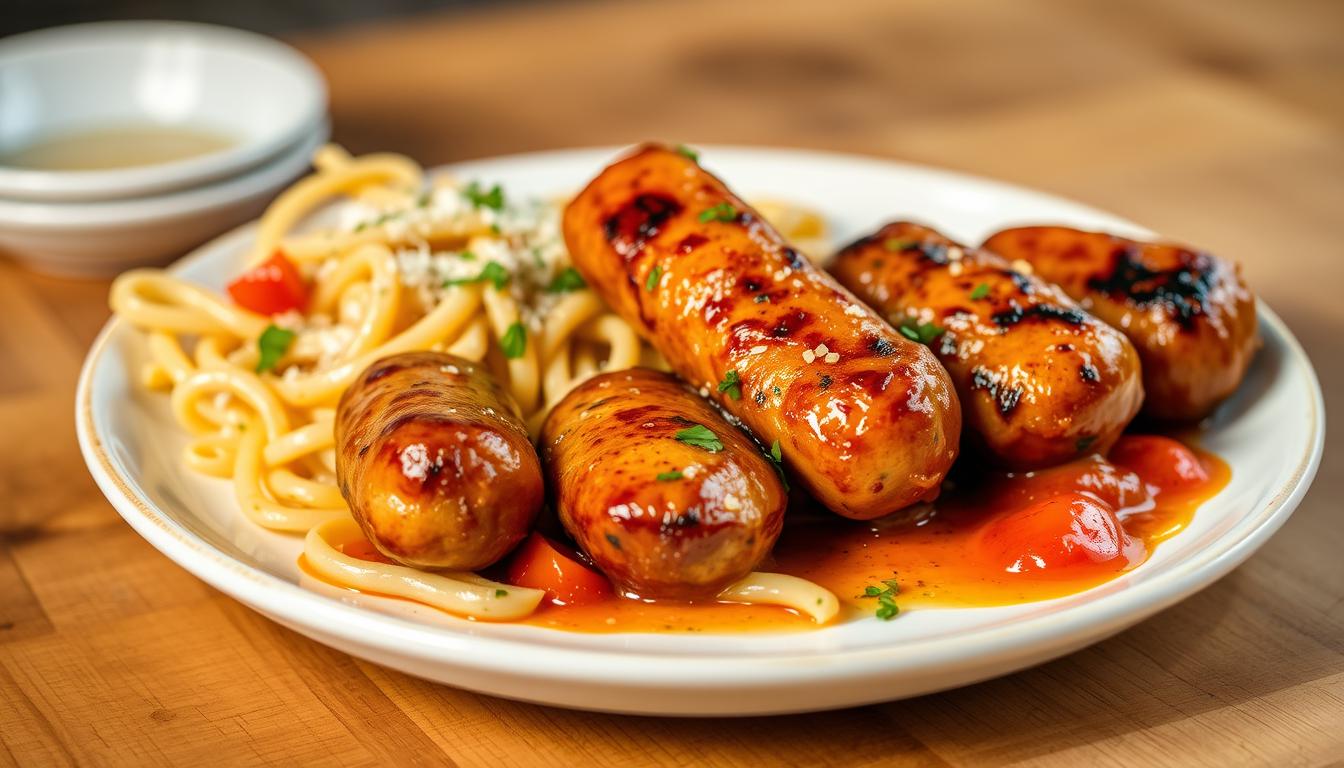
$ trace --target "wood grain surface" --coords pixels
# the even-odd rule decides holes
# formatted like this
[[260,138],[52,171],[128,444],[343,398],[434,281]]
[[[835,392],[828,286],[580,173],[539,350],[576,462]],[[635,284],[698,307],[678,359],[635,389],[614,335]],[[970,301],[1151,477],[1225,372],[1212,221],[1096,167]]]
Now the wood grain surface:
[[[75,447],[72,407],[77,366],[106,314],[106,283],[45,279],[0,261],[0,428],[7,442],[0,464],[0,499],[8,532],[0,544],[0,763],[28,765],[679,765],[1321,765],[1344,762],[1344,454],[1336,430],[1313,489],[1284,529],[1248,563],[1211,588],[1110,641],[1030,671],[952,692],[857,710],[781,718],[676,720],[595,715],[513,703],[426,683],[337,653],[272,623],[193,579],[135,536],[94,488]],[[366,26],[294,40],[329,77],[336,137],[354,151],[397,149],[429,163],[537,149],[664,139],[831,148],[970,171],[1074,197],[1238,260],[1261,297],[1281,313],[1311,354],[1326,390],[1327,410],[1344,411],[1344,4],[1332,0],[1084,3],[1056,0],[761,3],[537,3]]]

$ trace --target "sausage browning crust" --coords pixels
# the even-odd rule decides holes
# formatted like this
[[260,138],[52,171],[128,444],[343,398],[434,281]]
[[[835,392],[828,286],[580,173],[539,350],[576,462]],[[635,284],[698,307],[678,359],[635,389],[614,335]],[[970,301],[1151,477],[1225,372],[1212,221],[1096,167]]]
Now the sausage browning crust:
[[[756,444],[673,376],[645,368],[597,375],[575,388],[553,408],[544,424],[541,444],[555,506],[564,527],[623,592],[647,598],[711,598],[727,585],[745,576],[768,554],[781,530],[787,496],[774,468]],[[720,450],[677,439],[677,435],[697,425],[709,429],[722,446]]]
[[959,448],[960,409],[947,374],[928,349],[904,338],[794,249],[727,187],[688,157],[666,148],[647,145],[604,170],[565,210],[564,233],[574,265],[615,311],[641,331],[683,378],[709,393],[767,444],[780,440],[784,459],[805,487],[828,508],[853,519],[875,518],[935,495]]
[[1238,266],[1211,255],[1172,244],[1138,242],[1112,235],[1061,227],[1043,226],[1007,229],[988,238],[983,247],[1010,259],[1021,259],[1032,265],[1036,274],[1056,284],[1096,316],[1126,334],[1139,352],[1146,394],[1144,413],[1160,420],[1191,421],[1203,418],[1236,390],[1259,344],[1254,296],[1241,278]]
[[1036,469],[1109,448],[1139,409],[1143,397],[1138,355],[1121,333],[1086,313],[1057,287],[1018,271],[998,255],[964,247],[930,228],[906,222],[893,223],[841,250],[830,269],[837,279],[896,326],[914,329],[927,322],[944,331],[928,342],[952,376],[962,405],[968,438],[1002,466],[1017,469]]
[[545,496],[539,460],[511,397],[484,371],[468,360],[434,352],[413,352],[386,357],[369,366],[341,397],[336,418],[337,474],[340,489],[367,538],[387,557],[412,567],[475,570],[496,562],[528,535]]

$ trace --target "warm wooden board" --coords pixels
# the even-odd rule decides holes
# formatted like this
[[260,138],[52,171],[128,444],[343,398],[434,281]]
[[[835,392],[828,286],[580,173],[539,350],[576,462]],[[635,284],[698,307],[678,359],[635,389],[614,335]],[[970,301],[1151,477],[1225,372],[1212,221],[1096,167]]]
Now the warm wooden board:
[[[1336,430],[1313,490],[1285,528],[1245,566],[1203,593],[1107,642],[1032,671],[953,692],[847,712],[749,720],[666,720],[593,715],[518,704],[433,685],[351,659],[273,624],[199,583],[141,541],[100,496],[79,459],[72,422],[74,380],[84,351],[106,316],[106,284],[39,278],[0,261],[0,424],[9,446],[0,460],[0,499],[5,519],[40,521],[37,527],[0,540],[0,764],[342,764],[825,765],[1322,765],[1344,760],[1344,453]],[[330,79],[336,137],[354,151],[397,149],[430,164],[524,150],[665,139],[828,148],[957,168],[1049,190],[1108,209],[1242,262],[1252,284],[1297,333],[1318,366],[1330,411],[1344,409],[1344,70],[1344,5],[1330,1],[1067,3],[1061,0],[810,3],[536,3],[359,28],[297,40]]]

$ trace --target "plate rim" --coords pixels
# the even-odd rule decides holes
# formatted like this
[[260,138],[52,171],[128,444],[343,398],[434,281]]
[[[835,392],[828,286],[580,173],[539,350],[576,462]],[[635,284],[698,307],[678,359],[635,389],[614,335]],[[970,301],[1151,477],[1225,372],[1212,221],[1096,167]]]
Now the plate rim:
[[[176,564],[213,587],[286,625],[298,624],[356,647],[444,666],[525,678],[654,689],[738,690],[789,687],[816,681],[881,680],[916,669],[924,673],[966,660],[968,650],[979,649],[988,657],[1026,655],[1047,646],[1045,659],[1060,655],[1081,634],[1098,639],[1145,619],[1217,581],[1250,556],[1289,518],[1307,491],[1318,469],[1324,445],[1324,397],[1309,358],[1286,324],[1262,301],[1257,302],[1259,319],[1277,338],[1308,389],[1311,441],[1286,482],[1275,489],[1268,502],[1237,527],[1250,526],[1237,538],[1225,533],[1201,551],[1138,584],[1061,611],[967,631],[952,642],[936,638],[841,650],[757,654],[714,651],[695,655],[669,655],[643,650],[582,648],[542,644],[529,639],[480,636],[437,625],[427,625],[349,605],[236,560],[183,527],[121,476],[103,444],[92,409],[92,384],[95,373],[123,319],[113,317],[101,328],[81,368],[76,395],[76,424],[81,453],[101,492],[136,532]],[[696,145],[703,151],[727,154],[808,156],[819,160],[882,165],[890,169],[992,187],[1124,221],[1122,217],[1040,191],[966,173],[860,155],[792,148]],[[469,160],[429,169],[431,175],[484,164],[568,161],[601,153],[613,156],[626,147],[591,147],[516,154]],[[195,249],[169,268],[175,272],[252,233],[254,220]],[[866,694],[873,701],[890,699],[875,687]],[[1042,660],[1033,656],[1013,669]],[[1008,673],[999,669],[975,679]]]

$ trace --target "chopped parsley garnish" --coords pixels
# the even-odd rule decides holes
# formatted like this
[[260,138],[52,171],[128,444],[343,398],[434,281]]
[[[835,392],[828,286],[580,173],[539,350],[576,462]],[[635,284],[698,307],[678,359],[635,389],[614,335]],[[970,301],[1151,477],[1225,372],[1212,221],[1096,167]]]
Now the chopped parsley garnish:
[[1076,443],[1076,447],[1079,452],[1083,452],[1089,449],[1097,439],[1097,436],[1093,435],[1087,435],[1079,438]]
[[426,191],[417,198],[416,207],[421,208],[425,208],[429,206],[432,201],[432,191]]
[[500,340],[500,344],[505,357],[509,359],[516,359],[522,357],[526,350],[527,337],[525,329],[521,322],[513,322],[506,330]]
[[777,439],[772,444],[769,451],[768,456],[771,460],[773,466],[779,477],[785,491],[789,491],[789,484],[782,465],[782,449],[780,441]]
[[494,593],[496,598],[500,598],[507,597],[508,593],[507,589],[497,588]]
[[900,613],[894,598],[900,593],[899,585],[893,571],[893,578],[880,581],[886,588],[880,588],[876,586],[867,586],[861,598],[876,598],[878,602],[875,614],[879,619],[890,620]]
[[258,340],[259,358],[255,369],[257,373],[273,370],[275,366],[291,346],[295,338],[295,333],[271,324],[263,331]]
[[504,196],[500,184],[493,185],[489,190],[482,190],[477,181],[472,181],[464,189],[462,195],[476,208],[489,208],[496,211],[501,211],[504,206]]
[[491,261],[486,264],[477,276],[469,278],[460,278],[450,279],[444,282],[443,287],[473,284],[484,282],[492,282],[497,290],[502,290],[509,283],[511,276],[507,268],[497,262]]
[[908,250],[918,245],[917,241],[911,239],[897,238],[889,238],[884,241],[883,245],[886,250],[896,252]]
[[717,386],[717,391],[721,393],[725,393],[733,400],[740,400],[741,396],[740,379],[738,373],[734,370],[730,370],[724,376]]
[[902,335],[909,339],[926,345],[930,344],[946,330],[932,323],[919,323],[913,318],[906,318],[898,329]]
[[714,206],[703,211],[699,215],[698,220],[703,223],[714,221],[728,222],[732,222],[737,220],[739,213],[731,203],[726,202],[722,202]]
[[473,251],[465,250],[459,253],[459,258],[466,260],[473,261],[477,258]]
[[754,303],[766,303],[770,302],[770,297],[766,294],[759,294],[754,297]]
[[679,144],[675,147],[675,151],[679,154],[698,164],[699,158],[699,152],[684,144]]
[[713,453],[723,450],[723,444],[711,430],[699,423],[679,431],[674,435],[674,439],[689,445],[703,449]]
[[645,290],[651,292],[655,290],[661,277],[663,270],[661,265],[655,265],[650,272],[645,283]]
[[586,287],[586,283],[578,271],[572,267],[566,267],[561,273],[554,278],[548,286],[547,291],[551,293],[562,293],[575,291]]
[[622,549],[621,541],[619,537],[611,533],[606,533],[605,538],[615,549],[620,550]]
[[987,296],[990,290],[988,284],[982,282],[975,287],[970,294],[970,300],[978,300]]
[[684,476],[683,472],[676,470],[656,474],[656,479],[661,482],[675,481],[683,478]]

